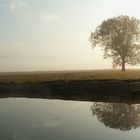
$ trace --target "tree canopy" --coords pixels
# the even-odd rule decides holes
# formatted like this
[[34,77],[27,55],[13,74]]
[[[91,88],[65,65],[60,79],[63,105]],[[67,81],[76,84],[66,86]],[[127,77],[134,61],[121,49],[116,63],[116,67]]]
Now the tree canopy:
[[104,57],[105,59],[110,57],[113,61],[113,67],[120,66],[122,67],[122,71],[125,71],[125,64],[135,65],[139,63],[140,61],[140,20],[136,19],[137,18],[122,15],[122,16],[115,17],[108,19],[104,21],[96,28],[95,32],[91,32],[90,37],[90,41],[92,45],[93,49],[95,46],[99,46],[103,48],[104,52]]

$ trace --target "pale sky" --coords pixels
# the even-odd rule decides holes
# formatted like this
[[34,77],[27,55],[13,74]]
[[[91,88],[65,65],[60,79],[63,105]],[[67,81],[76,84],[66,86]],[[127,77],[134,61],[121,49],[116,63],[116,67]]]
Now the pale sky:
[[98,69],[105,69],[112,68],[111,60],[103,60],[102,53],[99,48],[93,49],[92,50],[91,45],[88,40],[90,35],[90,31],[94,31],[97,26],[105,19],[120,15],[126,15],[135,17],[140,19],[140,0],[0,0],[0,71],[39,71],[62,70],[75,70]]

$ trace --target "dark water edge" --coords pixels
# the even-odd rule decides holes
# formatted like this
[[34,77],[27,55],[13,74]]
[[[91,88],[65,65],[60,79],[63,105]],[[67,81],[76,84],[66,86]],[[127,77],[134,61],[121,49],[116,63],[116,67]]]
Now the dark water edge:
[[124,81],[115,80],[105,81],[97,80],[95,81],[55,81],[51,82],[33,83],[14,83],[8,84],[0,83],[0,98],[15,97],[39,98],[48,99],[58,99],[67,100],[84,101],[105,102],[116,102],[132,104],[136,103],[140,103],[140,82],[139,80],[135,81],[128,81],[130,80]]

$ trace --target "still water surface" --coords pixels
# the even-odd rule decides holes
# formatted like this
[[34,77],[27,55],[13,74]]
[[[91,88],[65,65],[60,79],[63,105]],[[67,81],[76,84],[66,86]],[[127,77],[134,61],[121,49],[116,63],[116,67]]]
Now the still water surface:
[[120,103],[85,102],[77,101],[50,100],[46,99],[39,99],[17,98],[5,98],[0,100],[0,140],[113,140],[119,140],[117,139],[124,140],[139,140],[140,136],[140,104],[131,105]]

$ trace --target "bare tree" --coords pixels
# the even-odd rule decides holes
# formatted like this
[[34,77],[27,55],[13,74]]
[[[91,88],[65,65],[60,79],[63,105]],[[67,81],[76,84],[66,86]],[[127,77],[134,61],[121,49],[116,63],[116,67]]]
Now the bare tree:
[[108,57],[112,58],[113,62],[113,67],[120,66],[122,67],[122,71],[125,71],[125,64],[135,65],[140,62],[139,53],[140,55],[140,20],[137,19],[132,17],[131,18],[128,16],[122,16],[115,17],[108,19],[104,21],[96,28],[95,32],[91,32],[90,37],[90,41],[92,45],[93,48],[98,45],[99,46],[103,48],[104,52],[104,59],[108,58]]

